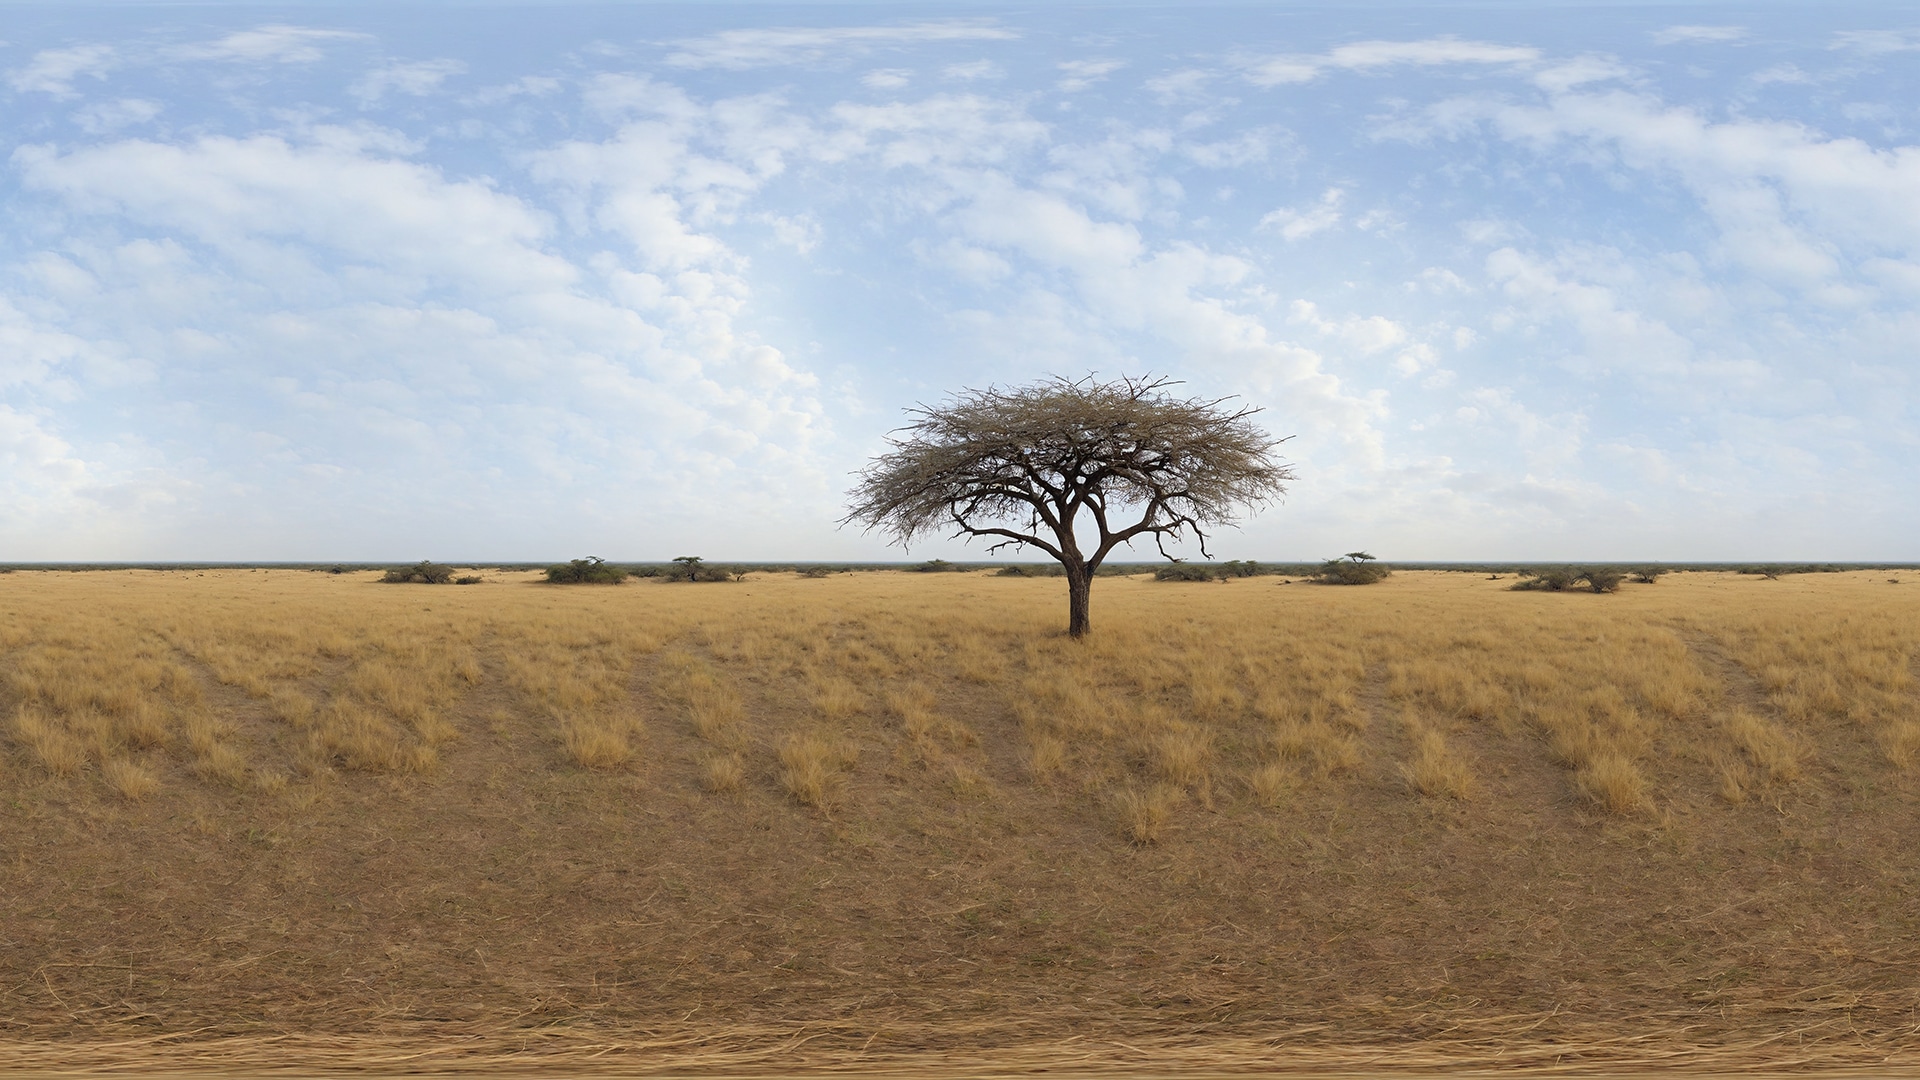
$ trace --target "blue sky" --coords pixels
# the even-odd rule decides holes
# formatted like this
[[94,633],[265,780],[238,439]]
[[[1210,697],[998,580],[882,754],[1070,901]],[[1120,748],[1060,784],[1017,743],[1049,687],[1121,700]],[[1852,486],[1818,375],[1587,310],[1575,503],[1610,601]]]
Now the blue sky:
[[[1919,559],[1920,15],[1897,5],[1383,6],[509,5],[44,5],[0,3],[0,559],[542,559],[594,553],[616,558],[871,559],[891,550],[835,524],[850,477],[910,407],[964,387],[1091,372],[1171,374],[1199,395],[1241,395],[1287,443],[1299,477],[1288,497],[1217,540],[1222,558],[1307,559],[1363,547],[1390,559]],[[934,542],[913,557],[978,553]]]

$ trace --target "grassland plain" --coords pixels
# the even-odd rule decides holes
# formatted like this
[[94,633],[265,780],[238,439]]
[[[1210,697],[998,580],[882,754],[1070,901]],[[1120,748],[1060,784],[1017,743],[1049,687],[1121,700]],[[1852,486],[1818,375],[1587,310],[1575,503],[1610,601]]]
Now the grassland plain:
[[840,1067],[1243,1069],[1479,1065],[1796,1067],[1920,1062],[1920,585],[1866,572],[1782,578],[1686,573],[1609,595],[1517,593],[1481,574],[1406,573],[1361,589],[1256,578],[1204,585],[1101,579],[1091,641],[1065,639],[1059,582],[958,574],[758,575],[739,583],[553,587],[507,572],[470,587],[377,584],[373,574],[212,571],[14,572],[0,587],[0,1067],[347,1066],[399,1069],[552,1065],[688,1072]]

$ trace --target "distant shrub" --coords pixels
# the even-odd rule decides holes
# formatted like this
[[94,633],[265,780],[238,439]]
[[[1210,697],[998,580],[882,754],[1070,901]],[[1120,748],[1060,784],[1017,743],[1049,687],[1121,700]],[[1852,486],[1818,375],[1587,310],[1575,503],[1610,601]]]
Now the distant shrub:
[[596,556],[581,559],[574,559],[567,563],[550,566],[545,570],[547,582],[557,584],[585,583],[604,584],[617,584],[627,577],[628,573],[625,569],[613,566]]
[[673,559],[674,565],[666,569],[663,575],[667,580],[685,582],[720,582],[743,579],[746,571],[706,564],[700,556],[683,556]]
[[1194,582],[1217,581],[1222,579],[1215,567],[1180,562],[1158,567],[1154,572],[1154,580],[1159,581]]
[[1627,571],[1614,567],[1595,567],[1582,570],[1581,577],[1595,593],[1609,593],[1616,592],[1627,575]]
[[1509,588],[1515,591],[1569,591],[1579,584],[1580,574],[1572,568],[1556,568],[1546,569],[1536,568],[1521,571],[1521,579]]
[[1652,584],[1669,571],[1665,567],[1654,566],[1635,568],[1631,573],[1633,581],[1640,583]]
[[1769,579],[1774,579],[1787,574],[1826,573],[1842,572],[1845,568],[1834,564],[1761,564],[1743,567],[1738,570],[1739,574],[1762,576]]
[[427,561],[423,561],[410,567],[400,567],[388,569],[381,580],[385,583],[447,584],[452,581],[453,573],[451,568]]
[[630,576],[641,578],[656,578],[663,575],[663,569],[657,566],[641,566],[630,571]]
[[1510,587],[1517,591],[1572,591],[1583,584],[1594,593],[1615,593],[1627,575],[1627,571],[1614,567],[1578,568],[1550,568],[1530,569],[1522,572],[1522,579]]
[[811,566],[798,569],[797,573],[802,577],[816,579],[829,577],[833,572],[831,568],[823,566]]
[[930,573],[949,572],[957,571],[961,568],[954,564],[945,560],[937,558],[910,568],[914,572]]
[[459,585],[468,585],[482,583],[485,579],[479,575],[464,575],[454,579],[454,584]]
[[326,568],[326,573],[336,575],[341,575],[349,572],[349,568],[343,565],[336,565]]
[[996,571],[995,576],[1027,578],[1047,578],[1064,576],[1064,569],[1057,565],[1023,565],[1017,564],[1004,567]]
[[1391,574],[1391,569],[1364,551],[1356,551],[1327,561],[1311,576],[1317,583],[1339,585],[1366,585],[1378,582]]
[[1262,575],[1269,572],[1257,562],[1249,561],[1231,560],[1220,565],[1218,573],[1221,577],[1232,578],[1248,578]]

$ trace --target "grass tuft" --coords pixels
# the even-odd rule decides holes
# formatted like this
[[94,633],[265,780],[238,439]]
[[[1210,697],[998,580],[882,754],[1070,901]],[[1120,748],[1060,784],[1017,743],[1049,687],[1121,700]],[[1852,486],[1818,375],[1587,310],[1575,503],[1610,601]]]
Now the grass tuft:
[[1428,797],[1442,797],[1465,801],[1472,798],[1477,790],[1472,770],[1453,753],[1441,732],[1427,729],[1416,734],[1414,755],[1399,767],[1401,774],[1415,792]]
[[121,758],[110,758],[102,763],[101,772],[103,778],[111,789],[128,801],[141,801],[155,793],[160,788],[160,782],[151,772],[132,760]]

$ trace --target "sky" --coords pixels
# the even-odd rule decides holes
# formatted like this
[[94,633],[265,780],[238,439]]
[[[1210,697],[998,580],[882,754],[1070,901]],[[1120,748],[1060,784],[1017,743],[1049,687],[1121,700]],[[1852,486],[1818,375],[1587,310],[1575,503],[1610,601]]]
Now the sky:
[[1920,13],[1895,4],[1082,5],[803,4],[8,4],[0,13],[0,560],[383,560],[980,558],[980,546],[932,539],[904,552],[838,523],[853,476],[915,407],[970,387],[1151,373],[1256,407],[1298,475],[1286,497],[1214,538],[1218,558],[1318,559],[1361,547],[1389,560],[1912,560],[1920,557]]

